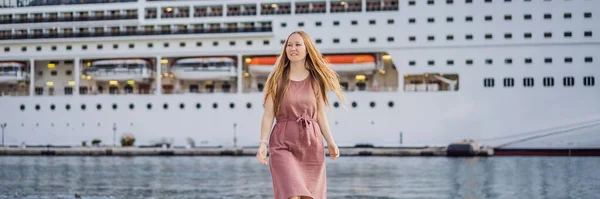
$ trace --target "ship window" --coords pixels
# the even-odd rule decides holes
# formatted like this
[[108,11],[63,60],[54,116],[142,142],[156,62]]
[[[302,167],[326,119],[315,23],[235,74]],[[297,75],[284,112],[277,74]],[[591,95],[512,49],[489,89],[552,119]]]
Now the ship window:
[[592,63],[593,61],[593,57],[585,57],[584,59],[585,63]]
[[185,104],[184,103],[180,103],[179,107],[181,107],[179,108],[183,110],[185,108]]
[[545,38],[551,38],[552,37],[552,33],[550,32],[545,32],[544,35]]
[[585,31],[584,33],[584,37],[592,37],[592,31]]
[[116,110],[118,107],[119,106],[115,103],[113,103],[112,106],[113,110]]
[[351,105],[352,105],[353,108],[356,108],[357,106],[357,102],[353,101]]
[[509,0],[504,0],[504,2],[505,2],[509,3],[513,1]]
[[41,106],[38,104],[36,104],[35,108],[38,112],[40,110]]
[[280,42],[280,44],[285,44],[285,40],[283,39],[281,39]]
[[376,20],[369,20],[369,24],[371,25],[375,25],[376,24]]
[[52,105],[51,103],[50,108],[53,112],[54,111],[56,107],[53,103]]
[[435,19],[433,18],[429,18],[427,19],[428,23],[434,23],[435,21]]
[[153,48],[153,43],[148,43],[147,46],[149,48]]
[[166,42],[162,45],[166,48],[170,47],[169,46],[169,43],[167,42]]
[[27,47],[24,46],[21,48],[22,52],[26,52],[27,51]]
[[246,105],[246,106],[248,109],[252,108],[252,105],[249,101]]
[[551,19],[552,17],[552,15],[548,13],[547,13],[545,14],[544,15],[544,19]]
[[484,87],[494,87],[494,79],[492,78],[485,78],[484,81]]
[[393,101],[389,101],[388,104],[388,105],[391,109],[394,105],[394,102]]
[[[186,43],[184,42],[180,42],[180,46],[179,44],[180,47],[185,47],[186,45]],[[132,48],[131,46],[130,48]]]
[[66,69],[65,74],[68,76],[72,75],[72,71],[71,70],[67,70]]
[[197,103],[196,106],[197,109],[200,109],[201,108],[201,104],[199,103]]
[[485,0],[485,3],[492,3],[492,0]]
[[316,38],[315,43],[319,44],[323,42],[322,41],[321,39],[317,39]]
[[103,45],[102,44],[98,44],[97,47],[98,51],[99,50],[103,49]]
[[217,41],[213,41],[213,46],[218,46],[219,44],[219,42]]
[[163,109],[166,110],[168,109],[168,104],[166,103],[163,104]]
[[429,66],[434,66],[435,65],[435,61],[433,60],[429,60],[428,63]]
[[219,108],[218,107],[218,105],[215,101],[215,103],[213,103],[212,107],[215,109]]
[[152,104],[150,103],[147,104],[147,109],[150,110],[152,109]]
[[514,85],[514,79],[512,78],[504,78],[504,82],[502,83],[504,83],[504,87],[513,87]]
[[454,60],[447,60],[447,65],[452,66],[454,65]]
[[81,105],[81,110],[85,110],[86,109],[86,105],[84,104]]
[[44,89],[43,87],[35,87],[35,94],[38,95],[43,95]]
[[339,38],[334,38],[333,41],[334,44],[338,44],[339,42]]
[[42,49],[42,47],[41,46],[37,46],[36,49],[36,51],[41,51]]
[[532,58],[525,58],[525,63],[527,64],[531,64],[532,62]]
[[236,44],[236,42],[234,41],[230,41],[229,44],[231,46],[235,46]]
[[531,77],[527,77],[523,79],[524,88],[525,87],[533,87],[534,85],[534,79]]
[[281,23],[281,27],[286,27],[287,25],[287,23],[283,22]]
[[56,51],[57,50],[57,46],[52,46],[51,49],[52,51]]
[[23,111],[25,110],[25,105],[21,104],[20,106],[20,110]]
[[491,59],[486,59],[485,62],[488,66],[489,65],[493,64],[493,60]]
[[72,50],[72,46],[71,45],[67,45],[66,48],[67,52],[68,51]]
[[304,27],[304,22],[298,22],[298,27]]
[[97,104],[96,108],[98,109],[96,110],[101,110],[102,109],[102,105],[101,104]]
[[73,93],[73,88],[69,86],[65,87],[64,86],[64,91],[65,95],[72,95]]
[[449,4],[453,4],[453,0],[446,0],[446,3]]
[[87,48],[87,45],[82,45],[82,50],[87,50],[88,46]]
[[409,41],[414,41],[412,42],[416,41],[416,37],[414,36],[409,36]]
[[465,39],[468,40],[473,40],[473,35],[471,34],[467,34],[466,36],[465,34]]
[[563,80],[563,85],[566,87],[570,87],[574,86],[574,77],[568,76],[569,77],[564,77]]
[[454,39],[453,35],[447,35],[446,39],[450,41],[454,40]]
[[357,20],[352,20],[351,23],[351,25],[357,25],[358,21],[357,23]]
[[338,21],[333,21],[333,25],[335,26],[339,26],[340,22]]
[[[70,110],[71,108],[72,107],[68,104],[65,106],[66,110]],[[68,127],[68,122],[67,125]]]
[[454,22],[454,21],[453,17],[447,17],[446,20],[449,24],[450,23]]
[[375,108],[376,104],[375,102],[371,101],[369,104],[371,108]]
[[387,40],[389,42],[393,42],[394,41],[394,37],[388,37]]
[[584,18],[591,18],[592,17],[592,13],[591,12],[587,12],[585,13],[584,14]]
[[249,39],[246,43],[248,46],[252,45],[252,41],[250,40]]
[[505,64],[512,64],[513,62],[514,61],[510,58],[506,58],[505,60]]
[[234,103],[230,103],[229,106],[231,109],[235,108],[235,104]]
[[565,63],[572,63],[572,57],[565,57],[564,60]]
[[131,103],[129,105],[130,110],[133,110],[134,109],[134,105],[135,104]]
[[389,24],[394,24],[394,19],[388,19],[387,22]]
[[409,66],[415,66],[416,65],[416,61],[409,61]]
[[466,61],[466,65],[472,65],[473,64],[473,60],[471,59],[467,59]]
[[531,20],[532,19],[532,15],[530,14],[525,14],[524,16],[524,20]]
[[572,18],[572,14],[570,13],[564,13],[563,17],[566,19],[571,19]]
[[431,35],[427,37],[428,39],[428,41],[434,41],[435,39],[435,37]]
[[118,44],[113,44],[113,49],[118,49],[119,45],[118,47]]
[[199,47],[203,46],[202,45],[202,42],[196,42],[196,46]]
[[466,22],[472,22],[473,21],[473,17],[471,16],[466,16],[465,19]]
[[565,38],[569,38],[572,37],[572,32],[568,31],[566,31],[565,33],[564,31],[564,36]]
[[434,0],[428,0],[427,3],[429,5],[434,5]]
[[512,34],[510,33],[505,33],[504,35],[505,39],[512,39]]
[[269,45],[270,43],[270,41],[268,40],[264,40],[263,43],[263,45]]
[[318,27],[322,26],[322,22],[318,21],[319,22],[315,22],[315,25]]
[[369,42],[373,43],[376,42],[376,38],[374,37],[370,37],[369,40]]
[[351,38],[351,43],[357,43],[357,38]]
[[58,71],[55,70],[51,71],[51,76],[57,76],[57,72]]
[[338,103],[337,101],[333,103],[333,106],[336,108],[340,107],[339,106],[339,101]]
[[416,23],[416,19],[414,18],[409,18],[409,23],[412,24]]
[[415,6],[416,4],[417,3],[413,0],[412,0],[408,2],[409,6]]
[[530,39],[528,38],[532,38],[532,33],[524,33],[524,37]]
[[547,58],[544,59],[544,62],[550,64],[548,63],[552,63],[552,58],[547,57]]
[[584,86],[594,86],[595,84],[595,78],[592,76],[587,76],[583,78],[584,82]]
[[485,15],[485,21],[492,21],[492,16],[491,15],[487,15],[486,17]]
[[485,34],[485,39],[492,39],[493,38],[492,34]]
[[512,19],[512,15],[505,15],[504,18],[504,20],[509,21],[513,20]]
[[543,83],[545,87],[553,87],[554,85],[554,78],[552,77],[544,77],[543,79]]
[[465,1],[466,4],[470,4],[474,1],[470,0],[465,0]]

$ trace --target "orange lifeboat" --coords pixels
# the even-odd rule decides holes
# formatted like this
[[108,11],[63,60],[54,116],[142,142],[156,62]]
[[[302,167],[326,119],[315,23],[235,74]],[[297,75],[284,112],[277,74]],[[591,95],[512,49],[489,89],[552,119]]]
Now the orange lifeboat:
[[[376,67],[375,58],[371,55],[364,55],[328,55],[324,56],[325,61],[327,62],[332,69],[339,73],[357,73],[372,74]],[[277,56],[266,56],[264,57],[258,57],[250,58],[250,61],[248,63],[249,72],[254,76],[266,76],[273,70],[278,58]]]

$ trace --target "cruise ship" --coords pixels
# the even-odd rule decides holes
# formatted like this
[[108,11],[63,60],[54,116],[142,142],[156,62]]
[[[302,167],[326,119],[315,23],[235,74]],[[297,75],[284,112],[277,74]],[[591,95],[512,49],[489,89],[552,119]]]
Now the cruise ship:
[[332,93],[327,114],[333,136],[339,146],[410,147],[443,146],[460,141],[471,140],[485,146],[512,148],[555,149],[600,148],[600,85],[595,85],[595,77],[600,77],[600,1],[593,0],[221,0],[6,0],[0,9],[0,118],[3,132],[3,146],[78,146],[96,139],[101,140],[101,145],[119,145],[122,135],[135,137],[135,146],[152,146],[166,141],[174,146],[209,147],[250,147],[258,145],[263,108],[263,91],[266,80],[290,33],[299,29],[307,32],[333,70],[339,74],[346,98],[342,104]]

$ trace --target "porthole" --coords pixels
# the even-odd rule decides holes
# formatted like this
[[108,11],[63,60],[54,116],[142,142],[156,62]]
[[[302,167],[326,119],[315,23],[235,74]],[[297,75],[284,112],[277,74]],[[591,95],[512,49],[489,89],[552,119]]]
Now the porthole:
[[41,107],[40,106],[39,104],[36,104],[35,109],[39,111]]
[[101,110],[102,109],[102,105],[101,104],[97,104],[96,108],[98,109],[96,110]]
[[53,103],[52,105],[51,103],[50,108],[53,112],[54,111],[56,107]]
[[20,110],[23,111],[25,110],[25,105],[21,104],[23,105],[20,105]]
[[112,106],[113,110],[116,110],[118,107],[116,103],[113,103]]
[[199,103],[197,103],[196,106],[197,109],[200,109],[201,108],[201,104]]
[[246,105],[246,106],[249,110],[252,106],[252,105],[249,101]]
[[218,108],[218,104],[217,103],[213,103],[213,108],[216,109]]
[[168,104],[166,103],[163,104],[163,109],[167,110],[168,108]]
[[394,102],[393,101],[389,101],[388,104],[388,105],[391,109],[394,105]]
[[179,109],[184,109],[185,108],[185,104],[184,103],[180,103],[179,107],[181,108]]
[[147,109],[150,110],[152,109],[152,104],[150,103],[147,104]]
[[376,102],[371,101],[370,104],[369,104],[371,108],[374,108],[376,104],[374,103]]
[[340,107],[339,106],[339,101],[338,103],[337,101],[333,103],[333,106],[336,108]]
[[132,102],[129,106],[129,107],[132,111],[134,108],[134,104]]
[[235,104],[234,103],[230,103],[229,106],[231,109],[235,108]]
[[357,103],[356,102],[352,102],[352,107],[355,108],[357,107]]
[[82,110],[85,110],[86,109],[86,105],[84,104],[82,104],[81,107]]
[[71,108],[71,107],[68,103],[65,108],[67,109],[65,110],[70,110]]

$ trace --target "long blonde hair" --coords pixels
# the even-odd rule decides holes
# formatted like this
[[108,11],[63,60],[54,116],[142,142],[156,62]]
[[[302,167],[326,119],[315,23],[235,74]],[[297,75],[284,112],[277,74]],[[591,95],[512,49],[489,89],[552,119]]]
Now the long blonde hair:
[[[313,89],[317,98],[323,100],[326,107],[330,106],[328,99],[327,93],[330,89],[334,91],[340,101],[340,104],[343,104],[344,99],[342,87],[339,82],[338,74],[329,67],[325,61],[322,55],[314,45],[308,34],[303,31],[294,31],[287,38],[283,49],[275,64],[274,70],[270,73],[265,86],[264,93],[265,91],[263,105],[270,96],[273,100],[275,117],[279,112],[281,103],[282,103],[284,95],[289,83],[289,76],[290,70],[289,61],[286,51],[289,38],[294,34],[300,35],[304,41],[304,43],[307,53],[305,60],[307,68],[309,71],[312,78],[315,82],[312,84],[314,87],[316,82],[317,89]],[[283,85],[277,85],[280,81]]]

